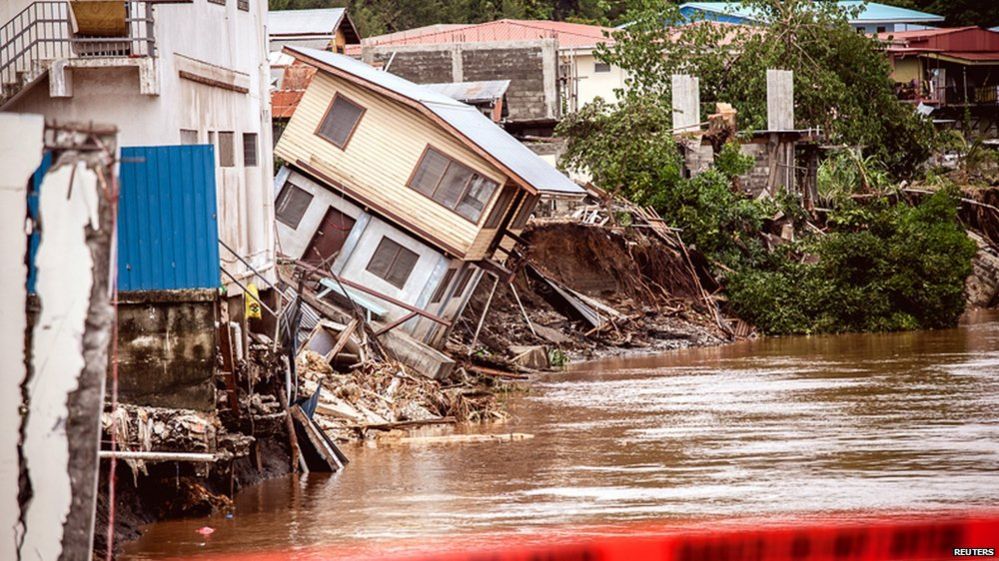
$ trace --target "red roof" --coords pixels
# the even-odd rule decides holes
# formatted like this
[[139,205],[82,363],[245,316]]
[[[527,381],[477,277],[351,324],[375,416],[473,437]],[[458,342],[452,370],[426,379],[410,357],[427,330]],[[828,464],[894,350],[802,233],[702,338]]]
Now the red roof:
[[290,118],[295,111],[304,94],[304,90],[277,90],[272,92],[271,96],[272,112],[272,118]]
[[281,89],[271,92],[272,118],[290,118],[296,109],[317,70],[316,68],[301,61],[297,60],[284,70],[281,82]]
[[442,30],[432,30],[426,33],[408,34],[395,34],[366,38],[363,42],[364,46],[442,44],[460,42],[481,42],[514,41],[555,38],[560,48],[591,47],[601,43],[612,41],[608,36],[615,31],[614,28],[574,23],[542,20],[524,20],[502,19],[496,21],[455,27]]
[[909,53],[937,53],[941,55],[975,61],[996,60],[999,55],[999,33],[977,27],[968,27],[933,29],[879,34],[879,38],[889,42],[888,51],[896,54]]

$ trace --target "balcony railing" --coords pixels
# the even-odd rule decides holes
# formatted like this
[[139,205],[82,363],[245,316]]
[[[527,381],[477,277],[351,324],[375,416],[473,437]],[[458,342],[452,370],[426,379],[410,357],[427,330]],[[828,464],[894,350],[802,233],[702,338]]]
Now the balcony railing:
[[124,1],[125,15],[125,32],[117,36],[92,36],[73,33],[69,2],[62,0],[39,0],[29,5],[0,28],[0,83],[3,87],[0,97],[0,101],[6,99],[45,70],[47,64],[55,60],[71,58],[120,57],[156,57],[156,46],[152,5],[143,0]]

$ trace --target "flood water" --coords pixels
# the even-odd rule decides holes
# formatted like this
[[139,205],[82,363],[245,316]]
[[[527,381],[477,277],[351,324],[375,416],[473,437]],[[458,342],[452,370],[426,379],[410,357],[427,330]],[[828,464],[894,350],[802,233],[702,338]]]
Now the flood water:
[[[502,542],[512,532],[522,539],[583,532],[608,533],[637,522],[681,526],[699,521],[790,520],[820,516],[852,518],[880,513],[918,513],[993,508],[999,504],[999,316],[978,315],[958,329],[933,332],[767,339],[714,348],[687,350],[651,357],[605,360],[541,378],[528,391],[508,397],[511,422],[479,428],[479,432],[523,432],[536,437],[525,441],[344,448],[353,462],[339,475],[276,479],[240,493],[233,516],[157,523],[126,550],[129,559],[152,559],[267,550],[299,551],[304,559],[316,545],[343,554],[445,547],[449,544]],[[194,531],[205,524],[217,530],[205,539]]]

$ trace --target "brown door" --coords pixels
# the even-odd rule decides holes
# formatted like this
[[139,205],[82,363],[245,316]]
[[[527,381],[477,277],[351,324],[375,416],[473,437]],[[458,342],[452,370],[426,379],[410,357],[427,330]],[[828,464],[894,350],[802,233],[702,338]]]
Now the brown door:
[[309,244],[303,257],[304,261],[316,265],[324,261],[327,269],[335,261],[335,257],[344,245],[346,239],[355,223],[354,219],[331,207],[327,211],[318,229]]

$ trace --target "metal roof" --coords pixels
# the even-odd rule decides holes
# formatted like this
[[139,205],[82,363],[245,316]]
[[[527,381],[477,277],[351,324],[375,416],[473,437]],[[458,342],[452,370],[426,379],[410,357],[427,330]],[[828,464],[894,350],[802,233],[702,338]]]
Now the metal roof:
[[270,36],[323,34],[330,34],[339,26],[346,13],[346,8],[330,8],[326,9],[314,9],[292,10],[269,11],[267,20],[268,32]]
[[365,86],[385,89],[404,98],[430,112],[452,127],[456,137],[466,143],[474,146],[491,156],[517,178],[539,192],[564,195],[585,195],[584,190],[473,107],[457,101],[445,95],[386,72],[374,68],[350,57],[334,53],[301,47],[287,46],[285,51],[310,59],[356,78]]
[[542,20],[527,20],[502,19],[488,22],[439,28],[427,28],[423,33],[404,32],[366,38],[362,44],[367,46],[444,44],[462,42],[481,42],[514,41],[545,39],[557,39],[559,48],[576,48],[593,47],[599,44],[614,42],[610,34],[614,32],[614,28],[577,23]]
[[[840,0],[837,4],[841,7],[849,9],[862,8],[861,12],[857,17],[849,19],[851,23],[897,22],[901,23],[918,22],[942,22],[945,18],[935,14],[872,2],[865,2],[858,0]],[[759,15],[758,11],[753,8],[737,2],[686,2],[679,7],[681,11],[697,10],[715,13],[753,21],[758,19]]]
[[493,101],[504,96],[510,86],[510,80],[493,80],[489,81],[459,82],[443,83],[423,84],[424,87],[445,95],[451,98],[465,103]]

